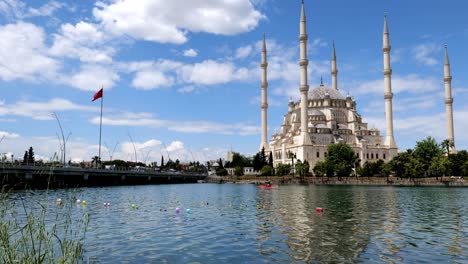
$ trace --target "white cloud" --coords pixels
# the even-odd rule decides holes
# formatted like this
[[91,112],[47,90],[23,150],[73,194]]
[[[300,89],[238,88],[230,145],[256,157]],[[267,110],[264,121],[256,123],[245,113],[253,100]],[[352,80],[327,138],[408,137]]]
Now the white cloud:
[[195,49],[187,49],[189,50],[185,50],[183,53],[184,56],[189,57],[197,57],[198,53]]
[[48,56],[46,50],[44,43],[45,39],[45,34],[42,29],[30,23],[18,22],[19,23],[0,26],[0,38],[2,41],[2,47],[0,50],[0,78],[4,80],[27,79],[25,80],[36,81],[47,79],[54,79],[57,71],[60,67],[60,62]]
[[[103,124],[113,126],[126,126],[137,127],[160,128],[164,128],[173,131],[188,133],[224,134],[227,135],[254,135],[259,133],[260,129],[259,127],[241,123],[231,124],[219,123],[207,121],[181,121],[158,119],[154,118],[150,113],[122,113],[114,116],[107,116],[102,119]],[[99,124],[100,120],[99,116],[89,120],[94,124]]]
[[186,65],[181,68],[181,77],[186,83],[190,83],[206,85],[210,85],[230,82],[234,78],[235,67],[233,64],[228,62],[224,63],[218,62],[211,60],[207,60],[200,63],[190,65]]
[[139,89],[146,90],[156,89],[159,88],[171,86],[175,83],[172,77],[168,76],[161,72],[156,70],[152,70],[154,71],[143,71],[137,72],[135,77],[132,82],[133,86]]
[[239,59],[243,59],[247,57],[252,53],[253,49],[254,48],[250,45],[246,45],[248,46],[239,47],[236,51],[236,53],[235,57]]
[[425,65],[431,66],[435,65],[439,63],[438,59],[434,58],[434,53],[435,53],[441,50],[441,46],[431,43],[427,43],[429,44],[421,44],[417,46],[413,49],[414,59],[415,57],[416,61]]
[[60,56],[71,58],[78,58],[82,62],[105,63],[110,63],[115,52],[114,48],[107,46],[103,48],[101,44],[109,38],[104,33],[100,31],[96,25],[81,21],[74,26],[68,23],[61,26],[60,34],[54,34],[54,42],[50,50],[51,55]]
[[93,12],[95,17],[108,31],[118,35],[129,35],[135,38],[164,43],[175,43],[179,44],[187,41],[187,31],[196,32],[202,32],[227,35],[232,35],[252,30],[257,26],[263,15],[255,9],[249,0],[202,0],[192,1],[176,0],[170,1],[156,0],[116,0],[109,4],[101,2],[97,2]]
[[19,134],[6,132],[4,131],[0,131],[0,139],[6,139],[4,138],[9,139],[18,138],[20,137]]
[[[394,76],[392,79],[392,92],[396,94],[405,92],[418,94],[422,94],[427,92],[436,91],[439,89],[443,89],[443,85],[440,80],[438,80],[432,77],[422,77],[415,74],[411,74],[406,76]],[[383,78],[381,79],[368,81],[352,84],[350,85],[356,88],[351,88],[353,95],[370,94],[384,94],[384,83]]]
[[46,102],[36,102],[20,101],[13,104],[5,104],[0,106],[0,116],[18,116],[29,117],[38,120],[51,120],[55,118],[52,115],[53,112],[71,111],[84,111],[95,112],[99,111],[97,107],[86,106],[78,105],[66,99],[58,98],[54,98]]
[[0,11],[3,15],[9,19],[21,18],[23,15],[25,5],[22,1],[16,0],[4,0],[0,1]]
[[64,7],[66,5],[64,4],[53,0],[49,2],[36,9],[37,8],[29,8],[26,17],[43,16],[52,16],[54,12]]
[[119,75],[111,68],[98,65],[89,64],[85,64],[81,66],[80,71],[69,76],[64,77],[63,81],[67,84],[73,87],[86,91],[97,91],[100,87],[104,87],[105,90],[113,87],[116,81],[120,79]]
[[172,152],[184,149],[184,145],[183,142],[179,141],[174,141],[168,146],[167,146],[166,150],[170,152]]

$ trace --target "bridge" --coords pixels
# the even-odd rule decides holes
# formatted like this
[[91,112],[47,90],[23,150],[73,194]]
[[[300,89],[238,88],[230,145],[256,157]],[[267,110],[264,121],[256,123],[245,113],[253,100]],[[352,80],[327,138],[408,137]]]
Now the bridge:
[[0,185],[16,189],[32,188],[36,189],[57,188],[70,188],[81,187],[104,186],[129,185],[160,184],[187,183],[196,183],[206,178],[207,174],[180,172],[163,171],[161,172],[143,168],[133,169],[105,169],[72,167],[59,167],[18,165],[4,164],[0,169]]

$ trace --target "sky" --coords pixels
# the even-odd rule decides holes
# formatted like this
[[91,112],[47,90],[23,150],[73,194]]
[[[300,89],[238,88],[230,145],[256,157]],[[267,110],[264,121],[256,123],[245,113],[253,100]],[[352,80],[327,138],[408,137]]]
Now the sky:
[[[94,94],[103,86],[102,160],[117,159],[158,163],[162,157],[187,161],[224,158],[230,149],[250,156],[258,151],[260,144],[260,63],[262,34],[266,33],[268,56],[268,136],[280,128],[289,98],[299,99],[299,21],[301,1],[267,0],[108,0],[100,1],[0,0],[0,139],[0,154],[21,159],[25,150],[32,146],[38,159],[49,160],[61,152],[60,129],[54,114],[59,118],[66,138],[66,159],[74,161],[89,160],[98,154],[100,101],[90,102]],[[382,39],[383,17],[387,12],[390,31],[395,139],[400,150],[414,147],[415,142],[431,136],[440,141],[447,138],[443,74],[444,44],[448,45],[453,79],[455,142],[457,149],[468,149],[468,83],[468,16],[468,2],[463,0],[434,1],[346,0],[305,0],[308,33],[309,83],[311,89],[319,85],[322,74],[325,85],[331,86],[330,62],[332,42],[336,44],[338,71],[338,88],[345,94],[349,93],[357,102],[357,107],[365,122],[385,133]]]

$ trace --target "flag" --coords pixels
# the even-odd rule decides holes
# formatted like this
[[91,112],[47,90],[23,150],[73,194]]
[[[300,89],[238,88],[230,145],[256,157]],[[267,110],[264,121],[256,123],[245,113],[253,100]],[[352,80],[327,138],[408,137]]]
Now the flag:
[[92,102],[93,102],[98,99],[103,97],[103,89],[102,87],[99,91],[94,94]]

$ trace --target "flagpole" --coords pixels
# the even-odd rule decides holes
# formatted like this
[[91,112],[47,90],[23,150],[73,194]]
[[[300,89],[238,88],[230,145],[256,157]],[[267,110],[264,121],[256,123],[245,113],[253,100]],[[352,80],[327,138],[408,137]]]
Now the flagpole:
[[103,86],[102,88],[101,105],[100,123],[100,127],[99,142],[99,156],[98,156],[99,158],[97,162],[96,161],[96,165],[101,162],[101,146],[102,130],[102,121],[103,105],[103,97],[104,99],[103,92]]

